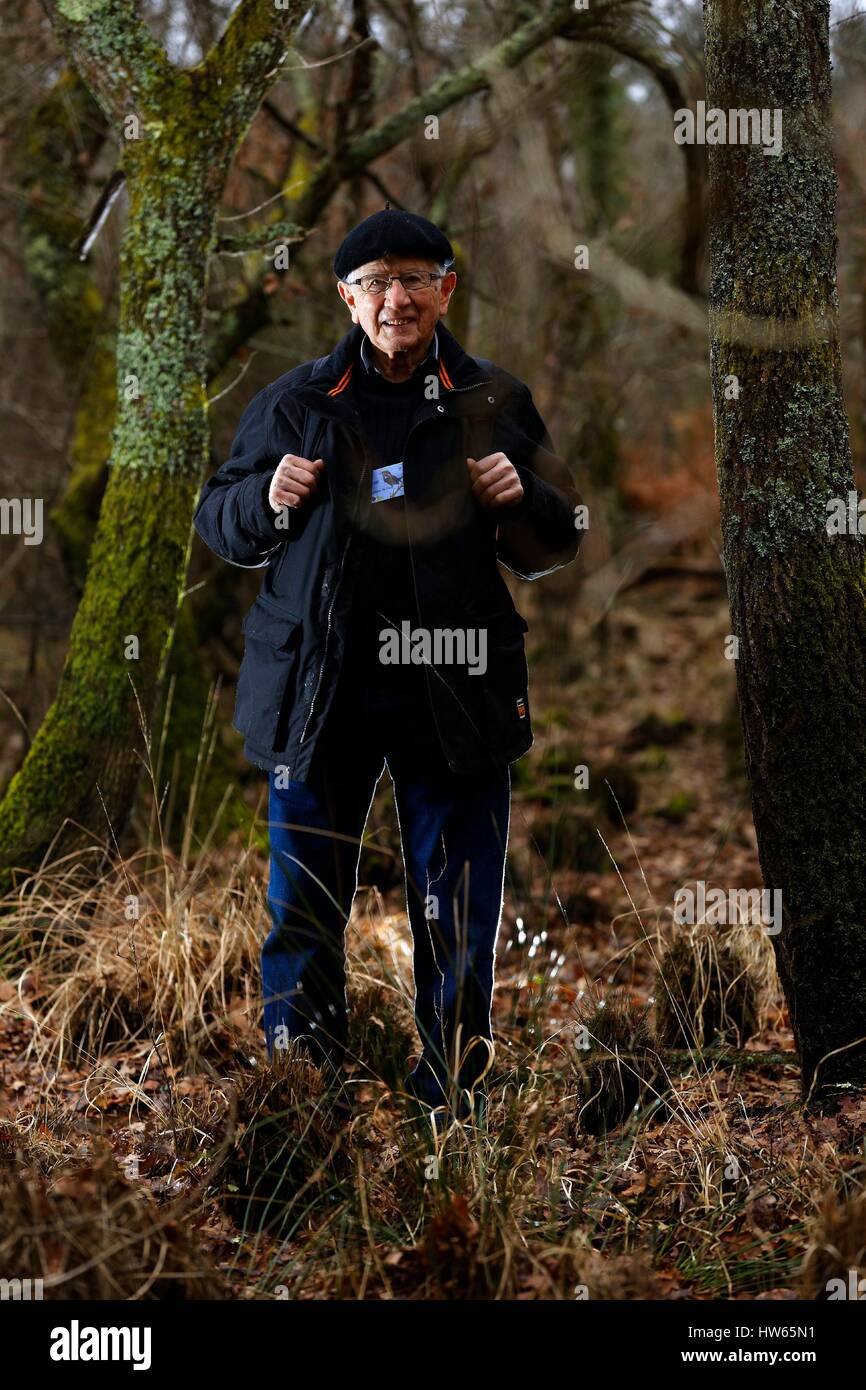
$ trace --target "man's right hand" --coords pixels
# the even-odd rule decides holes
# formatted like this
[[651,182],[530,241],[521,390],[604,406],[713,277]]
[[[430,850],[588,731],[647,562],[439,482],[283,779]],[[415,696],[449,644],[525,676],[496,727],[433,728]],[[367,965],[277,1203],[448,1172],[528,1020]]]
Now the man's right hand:
[[318,483],[319,477],[324,467],[324,461],[320,458],[313,461],[287,453],[281,459],[271,481],[268,494],[269,504],[275,512],[281,511],[283,507],[297,508],[311,496]]

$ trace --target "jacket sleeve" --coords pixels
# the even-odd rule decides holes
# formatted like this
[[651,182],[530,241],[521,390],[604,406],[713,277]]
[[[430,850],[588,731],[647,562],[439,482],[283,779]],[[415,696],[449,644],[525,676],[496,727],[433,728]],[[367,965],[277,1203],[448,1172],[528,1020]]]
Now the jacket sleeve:
[[566,464],[555,452],[552,440],[532,398],[529,388],[521,384],[514,404],[509,404],[509,448],[505,449],[519,476],[524,490],[523,499],[498,513],[497,555],[503,564],[522,579],[532,580],[570,563],[577,556],[582,536],[575,524],[575,509],[582,501]]
[[273,407],[266,387],[254,397],[242,414],[229,456],[202,489],[193,520],[196,530],[211,550],[228,562],[245,568],[263,568],[269,563],[270,557],[288,538],[288,530],[275,524],[279,518],[266,500],[271,480],[283,450],[277,452],[272,442],[271,417]]

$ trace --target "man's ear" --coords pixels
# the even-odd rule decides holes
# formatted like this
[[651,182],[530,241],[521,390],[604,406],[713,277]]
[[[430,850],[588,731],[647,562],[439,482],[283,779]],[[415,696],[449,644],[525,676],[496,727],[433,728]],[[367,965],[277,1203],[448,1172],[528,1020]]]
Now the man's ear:
[[337,283],[338,292],[349,309],[353,323],[359,322],[355,300],[356,296],[353,287],[340,280]]
[[440,314],[444,316],[447,312],[451,297],[457,285],[457,276],[455,271],[451,270],[442,279],[440,283],[440,297],[439,306]]

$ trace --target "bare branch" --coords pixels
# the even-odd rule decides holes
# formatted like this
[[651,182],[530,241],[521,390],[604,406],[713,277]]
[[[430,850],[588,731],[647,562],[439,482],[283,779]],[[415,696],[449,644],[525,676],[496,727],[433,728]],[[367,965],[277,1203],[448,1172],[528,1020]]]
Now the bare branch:
[[[516,67],[557,35],[574,36],[597,29],[601,18],[623,16],[630,19],[640,6],[639,0],[596,0],[592,11],[576,12],[571,0],[555,0],[547,11],[532,18],[485,54],[454,72],[445,74],[374,129],[352,137],[344,147],[322,157],[314,169],[303,196],[295,202],[288,200],[294,219],[303,226],[314,227],[337,189],[346,181],[367,172],[367,166],[399,144],[422,125],[425,116],[440,114],[470,95],[493,88],[499,75]],[[209,369],[214,376],[223,368],[233,352],[269,321],[270,301],[259,278],[233,316],[231,332],[218,339],[211,348]]]
[[218,242],[215,249],[218,254],[241,255],[259,249],[276,242],[285,243],[294,243],[304,240],[309,233],[294,222],[279,221],[268,225],[262,226],[244,234],[223,236]]
[[466,64],[456,72],[445,74],[372,130],[357,135],[332,157],[324,161],[314,170],[308,190],[297,209],[298,220],[312,226],[340,183],[360,172],[370,163],[395,147],[413,131],[420,129],[426,117],[440,114],[466,98],[491,87],[498,72],[513,69],[554,37],[567,32],[570,38],[597,24],[599,15],[627,9],[630,0],[599,0],[591,12],[575,12],[571,0],[554,0],[549,9],[527,22],[479,58]]

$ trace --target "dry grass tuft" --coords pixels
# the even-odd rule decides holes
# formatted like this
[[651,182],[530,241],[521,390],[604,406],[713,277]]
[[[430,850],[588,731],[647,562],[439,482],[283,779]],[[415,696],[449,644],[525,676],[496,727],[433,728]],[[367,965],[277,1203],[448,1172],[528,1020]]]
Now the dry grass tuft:
[[578,1011],[576,1043],[572,1063],[576,1078],[579,1104],[576,1125],[590,1134],[601,1134],[620,1125],[637,1110],[653,1102],[657,1098],[656,1086],[660,1070],[646,1013],[614,993],[605,1000],[584,1006]]
[[703,1048],[714,1042],[728,1041],[740,1047],[761,1028],[775,971],[771,944],[760,927],[742,922],[721,931],[702,922],[675,937],[659,962],[655,991],[655,1031],[659,1045]]
[[230,1055],[239,1030],[251,1028],[259,1008],[254,1002],[265,906],[263,884],[245,853],[235,858],[222,882],[205,876],[204,870],[185,870],[175,860],[143,853],[89,885],[67,866],[44,870],[27,884],[14,911],[0,923],[7,942],[5,972],[11,987],[1,1011],[25,1016],[35,1027],[31,1049],[44,1066],[88,1062],[140,1038],[162,1043],[190,1058]]
[[409,1069],[409,1056],[419,1048],[410,1002],[398,984],[350,972],[348,984],[349,1020],[348,1055],[370,1075],[392,1090],[399,1090]]
[[[847,1198],[835,1191],[826,1195],[811,1228],[800,1280],[802,1296],[811,1299],[829,1299],[834,1293],[836,1298],[848,1299],[852,1296],[863,1297],[858,1291],[860,1279],[866,1280],[866,1191],[859,1190]],[[832,1280],[842,1280],[841,1284],[831,1285]]]
[[346,1177],[349,1108],[344,1093],[298,1047],[291,1047],[235,1082],[236,1129],[230,1137],[219,1183],[224,1187],[226,1208],[244,1229],[261,1230],[279,1226],[303,1198],[308,1203]]
[[494,1205],[473,1183],[469,1192],[443,1189],[436,1197],[422,1235],[411,1255],[408,1267],[419,1277],[411,1295],[428,1300],[483,1300],[515,1296],[527,1264],[513,1222],[516,1211],[511,1204]]
[[[196,1296],[211,1288],[216,1265],[235,1296],[271,1297],[279,1284],[296,1297],[448,1299],[553,1298],[630,1299],[657,1296],[644,1248],[651,1244],[661,1287],[713,1297],[750,1296],[794,1284],[805,1251],[804,1221],[838,1174],[838,1155],[815,1164],[812,1138],[796,1119],[795,1076],[752,1068],[746,1081],[736,1066],[656,1051],[645,1013],[631,1002],[651,992],[651,959],[644,940],[623,943],[635,958],[630,986],[580,1013],[591,1047],[574,1048],[572,1003],[578,990],[610,979],[591,921],[563,931],[540,898],[519,905],[539,927],[503,954],[494,1015],[497,1056],[489,1079],[486,1123],[466,1125],[420,1119],[400,1093],[417,1044],[411,1010],[410,936],[405,912],[375,889],[359,896],[348,931],[349,1065],[345,1086],[298,1053],[264,1063],[259,1028],[259,949],[267,923],[263,862],[244,851],[203,856],[193,869],[164,851],[149,850],[84,884],[68,865],[51,865],[28,884],[0,925],[6,981],[0,983],[0,1039],[8,1098],[0,1115],[0,1161],[7,1169],[0,1205],[0,1255],[10,1273],[59,1275],[61,1287],[88,1298]],[[701,984],[735,943],[753,984],[770,978],[765,934],[746,928],[719,936]],[[709,1041],[713,1018],[700,989],[694,1006]],[[121,1173],[99,1154],[97,1132],[108,1137]],[[831,1135],[850,1147],[850,1125],[843,1115]],[[223,1064],[229,1056],[247,1068],[226,1078]],[[556,968],[533,958],[539,942]],[[582,979],[571,960],[585,949]]]
[[178,1204],[159,1209],[141,1188],[134,1188],[120,1174],[108,1146],[100,1146],[90,1165],[64,1173],[52,1182],[32,1168],[6,1163],[0,1171],[0,1266],[16,1278],[43,1279],[45,1295],[53,1299],[96,1300],[156,1299],[167,1300],[226,1298],[226,1290],[189,1229],[186,1214]]

